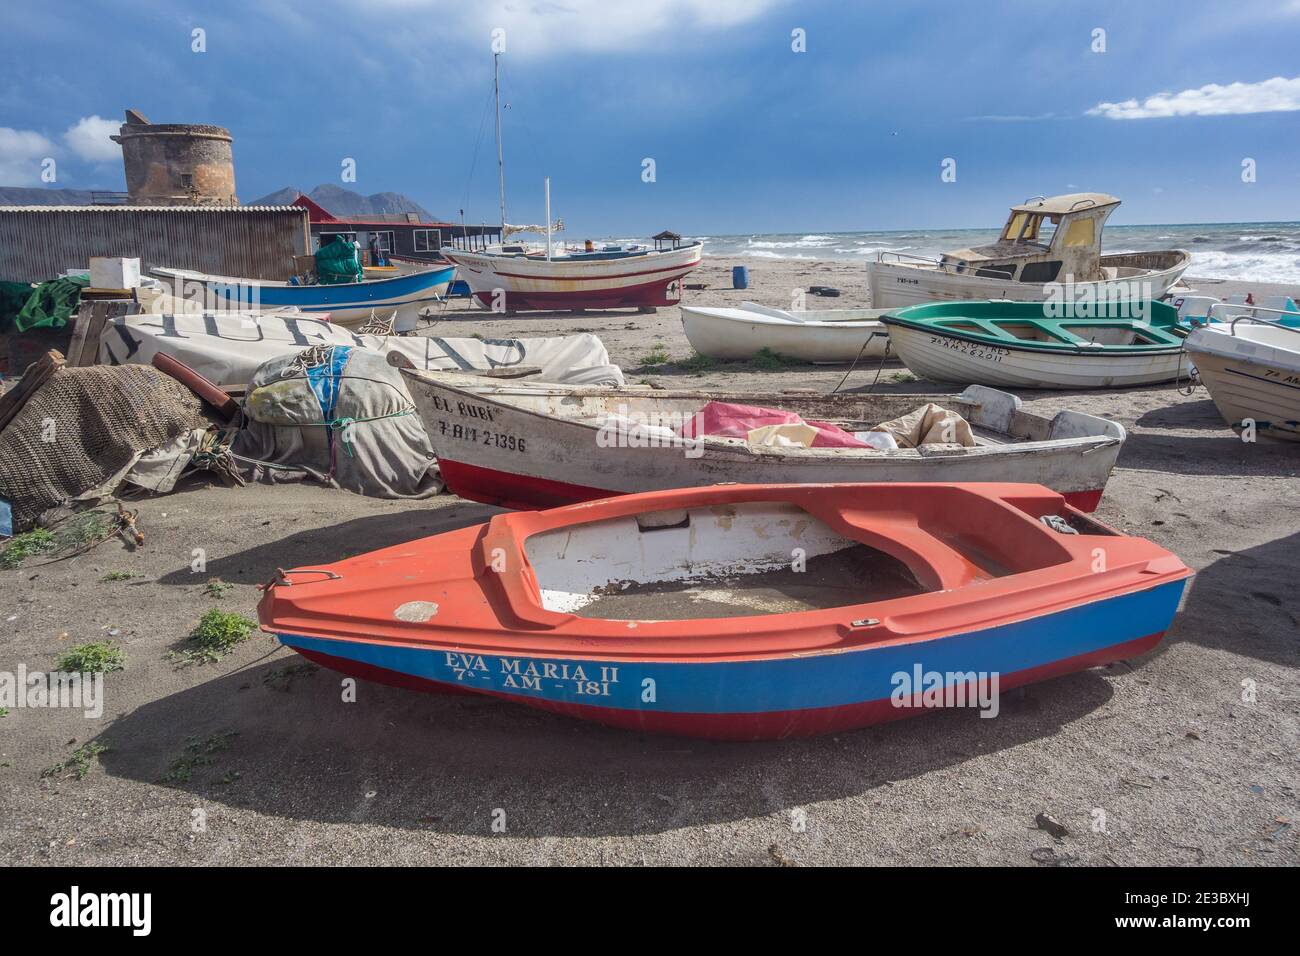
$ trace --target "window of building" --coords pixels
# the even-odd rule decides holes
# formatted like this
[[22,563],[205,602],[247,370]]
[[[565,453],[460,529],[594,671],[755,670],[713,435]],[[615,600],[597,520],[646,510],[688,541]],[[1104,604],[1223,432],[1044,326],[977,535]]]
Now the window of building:
[[413,231],[414,245],[414,252],[435,252],[441,247],[440,230],[434,229],[417,229]]

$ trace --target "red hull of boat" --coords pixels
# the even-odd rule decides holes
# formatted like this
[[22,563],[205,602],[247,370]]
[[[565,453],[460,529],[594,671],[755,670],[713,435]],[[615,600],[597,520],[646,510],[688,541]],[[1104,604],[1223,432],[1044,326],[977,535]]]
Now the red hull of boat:
[[[532,476],[505,472],[439,458],[439,471],[448,491],[464,499],[519,510],[532,510],[559,506],[627,494],[623,492],[591,487]],[[1086,513],[1094,512],[1101,501],[1103,489],[1063,493],[1064,499],[1073,507]]]
[[502,308],[506,311],[555,311],[577,309],[599,310],[630,307],[651,308],[676,305],[680,303],[680,278],[690,270],[683,270],[681,274],[658,279],[643,284],[609,289],[594,289],[550,292],[506,290],[498,301],[495,292],[476,292],[473,296],[488,309]]

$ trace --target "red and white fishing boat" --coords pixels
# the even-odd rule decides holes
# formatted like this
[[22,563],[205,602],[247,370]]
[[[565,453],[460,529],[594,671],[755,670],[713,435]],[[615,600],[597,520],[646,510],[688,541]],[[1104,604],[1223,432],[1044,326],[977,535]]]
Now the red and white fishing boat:
[[[517,508],[542,508],[619,494],[729,482],[1033,481],[1066,495],[1071,504],[1089,512],[1096,508],[1127,433],[1121,424],[1069,409],[1048,416],[1024,409],[1016,395],[977,385],[959,394],[893,394],[725,393],[502,382],[472,375],[404,370],[407,384],[437,456],[448,491],[471,500]],[[813,442],[811,447],[751,444],[742,429],[731,429],[730,437],[704,423],[705,410],[718,405],[777,410],[856,434],[934,404],[957,414],[970,426],[973,444],[921,442],[912,447],[882,448]]]
[[1143,654],[1157,645],[1173,618],[1190,571],[1177,557],[1148,541],[1122,534],[1083,515],[1046,487],[1023,484],[715,485],[614,498],[547,511],[500,514],[491,521],[327,565],[277,572],[258,607],[262,628],[307,658],[348,675],[410,688],[488,696],[632,730],[729,739],[781,738],[850,729],[948,707],[971,707],[996,718],[1002,690]]
[[471,252],[449,247],[442,249],[444,256],[458,267],[458,276],[468,283],[472,295],[488,308],[500,312],[537,310],[608,309],[625,307],[650,308],[680,303],[683,277],[701,264],[702,242],[694,241],[657,249],[621,246],[609,249],[559,254],[482,251]]
[[[683,277],[701,264],[702,241],[682,241],[682,236],[666,231],[654,236],[654,248],[638,243],[608,243],[597,249],[589,240],[580,251],[556,251],[551,232],[564,226],[551,220],[550,179],[545,180],[545,225],[513,225],[507,224],[500,98],[500,53],[494,55],[494,93],[496,100],[496,137],[502,246],[474,251],[445,245],[439,252],[459,269],[459,278],[467,283],[472,296],[495,313],[509,313],[528,310],[571,310],[631,307],[647,310],[680,303]],[[534,250],[505,243],[510,234],[531,232],[545,234],[545,248]]]

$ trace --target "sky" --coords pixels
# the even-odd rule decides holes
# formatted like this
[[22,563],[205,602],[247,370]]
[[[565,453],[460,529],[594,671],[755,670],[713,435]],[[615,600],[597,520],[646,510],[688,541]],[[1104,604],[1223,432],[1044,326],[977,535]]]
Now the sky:
[[[493,44],[502,45],[507,219],[542,222],[544,176],[552,177],[552,214],[566,219],[569,234],[645,236],[666,227],[690,235],[997,227],[1011,204],[1035,195],[1100,190],[1125,200],[1112,224],[1300,220],[1300,0],[1005,0],[1001,2],[760,0],[259,0],[70,2],[11,5],[0,42],[0,185],[124,189],[119,148],[109,140],[129,106],[158,123],[213,123],[233,133],[237,192],[244,202],[285,187],[333,183],[364,193],[403,192],[440,217],[490,223],[498,219],[491,93]],[[47,159],[54,159],[55,183],[41,181]],[[354,161],[356,182],[343,181],[348,159]]]

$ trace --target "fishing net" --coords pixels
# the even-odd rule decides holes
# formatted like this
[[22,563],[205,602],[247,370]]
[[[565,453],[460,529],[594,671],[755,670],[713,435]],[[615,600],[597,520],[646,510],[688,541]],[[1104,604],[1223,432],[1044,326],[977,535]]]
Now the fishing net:
[[337,284],[359,282],[363,280],[363,271],[356,248],[349,242],[341,238],[336,238],[315,253],[317,280],[319,284]]
[[62,368],[30,398],[0,435],[0,496],[12,504],[14,532],[26,531],[46,509],[69,501],[111,493],[145,452],[166,444],[187,433],[210,426],[200,399],[181,383],[149,366]]

